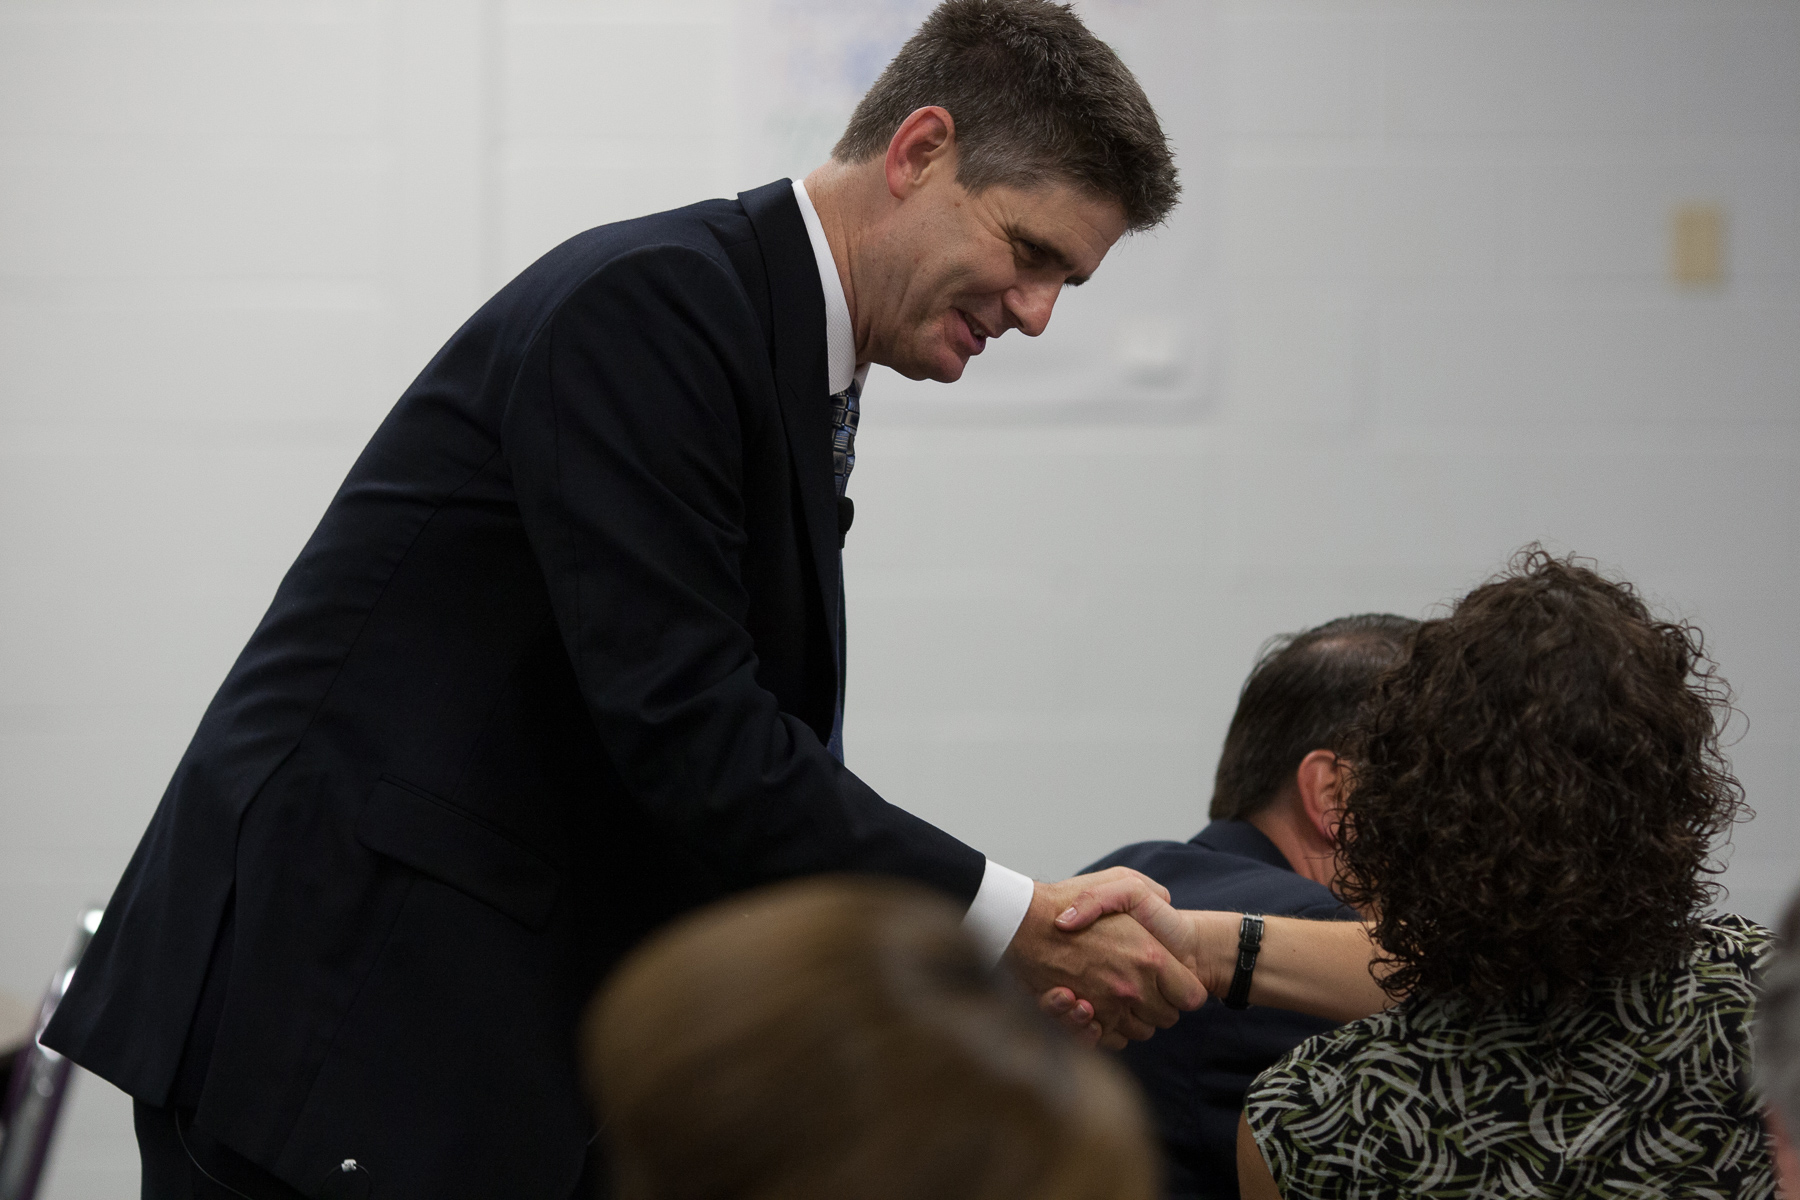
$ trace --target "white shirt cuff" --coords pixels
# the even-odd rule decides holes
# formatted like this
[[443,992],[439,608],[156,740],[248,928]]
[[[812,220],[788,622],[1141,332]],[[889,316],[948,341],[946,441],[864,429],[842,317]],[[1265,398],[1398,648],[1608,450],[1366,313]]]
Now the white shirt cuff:
[[1032,878],[1007,868],[989,859],[986,864],[981,884],[965,915],[963,926],[975,939],[989,966],[996,965],[1025,918],[1034,895],[1035,884]]

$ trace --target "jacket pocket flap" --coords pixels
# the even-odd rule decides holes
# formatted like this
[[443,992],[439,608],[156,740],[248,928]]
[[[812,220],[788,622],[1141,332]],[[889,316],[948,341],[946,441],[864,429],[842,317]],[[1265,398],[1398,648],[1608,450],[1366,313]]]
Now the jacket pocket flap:
[[540,929],[549,921],[557,883],[557,870],[532,852],[445,803],[384,777],[371,792],[356,829],[361,844],[494,908],[531,929]]

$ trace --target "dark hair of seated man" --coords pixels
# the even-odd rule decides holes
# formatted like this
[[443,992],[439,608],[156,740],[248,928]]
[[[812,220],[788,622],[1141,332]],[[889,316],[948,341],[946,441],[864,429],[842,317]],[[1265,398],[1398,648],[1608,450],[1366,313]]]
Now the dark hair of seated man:
[[913,884],[828,876],[728,899],[677,924],[629,958],[599,996],[584,1026],[582,1066],[599,1114],[615,1200],[1149,1200],[1155,1195],[1154,1157],[1141,1104],[1119,1068],[1050,1025],[1008,976],[986,969],[951,903]]
[[[1331,892],[1339,762],[1331,748],[1378,677],[1401,657],[1418,622],[1390,614],[1361,614],[1265,642],[1244,684],[1221,751],[1207,826],[1189,842],[1148,842],[1125,847],[1090,867],[1129,866],[1168,887],[1175,907],[1338,919],[1357,916]],[[1236,1199],[1236,1129],[1245,1092],[1254,1077],[1308,1036],[1335,1027],[1325,1019],[1266,1008],[1230,1011],[1216,997],[1148,1041],[1130,1045],[1119,1056],[1145,1089],[1164,1151],[1168,1195],[1174,1200]]]
[[1771,1195],[1771,1164],[1757,1108],[1744,1087],[1757,976],[1773,945],[1768,931],[1740,917],[1706,912],[1715,895],[1713,844],[1743,812],[1741,790],[1718,746],[1729,698],[1692,625],[1657,619],[1630,585],[1609,580],[1584,563],[1528,548],[1507,571],[1460,599],[1446,618],[1423,622],[1405,659],[1381,679],[1340,747],[1350,767],[1339,828],[1340,892],[1370,914],[1382,962],[1376,976],[1396,1006],[1310,1040],[1257,1080],[1246,1102],[1246,1194],[1269,1195],[1269,1179],[1287,1200],[1379,1194],[1428,1196]]

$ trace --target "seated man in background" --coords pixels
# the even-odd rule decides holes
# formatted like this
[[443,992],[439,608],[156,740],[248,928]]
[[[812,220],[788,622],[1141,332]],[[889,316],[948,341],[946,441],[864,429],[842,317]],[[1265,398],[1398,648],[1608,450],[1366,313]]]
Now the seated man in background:
[[1010,977],[988,970],[955,905],[916,885],[839,876],[790,883],[722,902],[674,926],[628,958],[592,1006],[584,1027],[581,1067],[595,1105],[616,1200],[1153,1200],[1155,1165],[1147,1119],[1122,1070],[1045,1022]]
[[1778,1183],[1785,1197],[1800,1197],[1800,1093],[1800,894],[1795,894],[1780,929],[1780,948],[1766,971],[1755,1021],[1754,1056],[1757,1082],[1763,1102]]
[[[1417,622],[1389,614],[1350,616],[1269,642],[1245,683],[1221,753],[1207,827],[1188,842],[1145,842],[1118,850],[1096,866],[1130,866],[1169,888],[1174,907],[1331,919],[1357,916],[1331,893],[1339,762],[1330,748],[1382,671],[1401,658]],[[1234,1011],[1220,994],[1148,1042],[1127,1047],[1121,1056],[1148,1094],[1166,1153],[1168,1193],[1179,1200],[1237,1196],[1235,1148],[1240,1110],[1250,1082],[1305,1038],[1336,1026],[1329,1019],[1269,1008]]]

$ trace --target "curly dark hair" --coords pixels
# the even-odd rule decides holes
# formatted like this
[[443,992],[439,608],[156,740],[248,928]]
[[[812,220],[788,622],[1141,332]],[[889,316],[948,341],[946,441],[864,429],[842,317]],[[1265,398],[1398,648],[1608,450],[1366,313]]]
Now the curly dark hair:
[[1713,840],[1746,813],[1742,790],[1718,746],[1730,710],[1729,693],[1692,624],[1657,620],[1629,583],[1611,581],[1580,560],[1555,558],[1533,544],[1519,552],[1505,571],[1460,599],[1447,617],[1422,623],[1408,658],[1381,677],[1338,748],[1353,765],[1339,838],[1341,894],[1372,915],[1385,961],[1381,984],[1394,997],[1462,996],[1478,1007],[1554,1007],[1581,997],[1593,983],[1672,963],[1692,941],[1702,907],[1717,899]]

